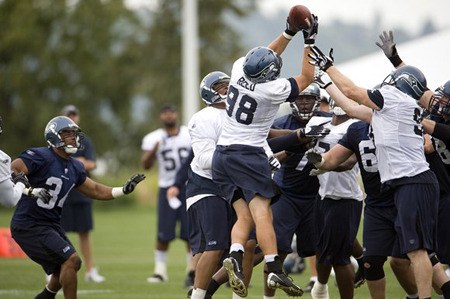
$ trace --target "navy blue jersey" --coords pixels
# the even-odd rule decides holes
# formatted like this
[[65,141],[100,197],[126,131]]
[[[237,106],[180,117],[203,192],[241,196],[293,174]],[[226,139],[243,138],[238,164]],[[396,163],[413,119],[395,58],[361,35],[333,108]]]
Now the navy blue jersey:
[[[309,197],[317,195],[319,187],[319,182],[316,176],[309,176],[309,172],[315,167],[310,162],[309,164],[304,151],[298,151],[289,156],[278,171],[274,175],[273,179],[280,187],[283,193],[286,193],[292,196],[299,197]],[[286,129],[295,130],[306,127],[306,123],[299,122],[292,114],[289,114],[276,119],[271,127],[278,129]],[[328,113],[318,112],[314,115],[321,116],[329,116]]]
[[364,186],[365,191],[367,195],[366,204],[380,207],[385,206],[385,207],[394,205],[393,196],[391,192],[381,192],[381,184],[380,175],[378,171],[378,163],[377,158],[375,155],[375,146],[369,135],[370,133],[370,124],[360,121],[359,121],[350,125],[347,132],[339,142],[339,144],[349,149],[356,155],[358,162]]
[[[443,162],[448,174],[450,175],[450,148],[442,141],[436,138],[434,138],[435,142],[435,147]],[[442,124],[443,123],[450,126],[450,120],[445,122],[446,121],[440,120]],[[437,172],[436,175],[438,176]]]
[[77,187],[86,181],[86,175],[83,164],[79,161],[71,157],[67,160],[57,155],[52,148],[40,147],[38,148],[30,148],[20,154],[19,158],[21,158],[27,167],[29,172],[27,176],[32,187],[37,188],[45,188],[49,190],[52,195],[50,202],[46,204],[40,200],[36,200],[27,196],[23,195],[19,201],[11,222],[17,225],[24,224],[50,225],[54,224],[59,226],[62,208],[69,192],[72,188]]

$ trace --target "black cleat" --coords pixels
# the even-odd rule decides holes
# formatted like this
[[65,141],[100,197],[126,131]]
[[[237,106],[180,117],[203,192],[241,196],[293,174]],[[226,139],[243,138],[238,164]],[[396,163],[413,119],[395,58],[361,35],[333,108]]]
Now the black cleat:
[[299,286],[295,285],[290,277],[283,273],[273,273],[273,272],[268,275],[267,284],[269,288],[274,289],[278,288],[284,291],[288,296],[299,297],[303,295],[303,291]]
[[237,261],[232,257],[229,257],[225,259],[224,258],[223,265],[226,270],[228,275],[228,279],[230,286],[235,294],[236,294],[241,297],[246,297],[248,293],[245,285],[243,281],[243,276],[241,268]]

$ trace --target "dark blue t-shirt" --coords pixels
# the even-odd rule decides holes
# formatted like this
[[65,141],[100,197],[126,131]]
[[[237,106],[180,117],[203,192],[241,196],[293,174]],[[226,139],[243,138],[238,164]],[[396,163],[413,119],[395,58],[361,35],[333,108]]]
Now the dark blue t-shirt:
[[[302,198],[303,197],[312,197],[317,195],[319,187],[319,183],[316,176],[309,176],[309,172],[314,168],[313,164],[309,163],[305,155],[305,151],[298,151],[289,156],[278,171],[274,175],[273,179],[280,187],[283,193],[296,197]],[[306,123],[299,122],[292,114],[289,114],[276,119],[271,127],[278,129],[286,129],[295,130],[305,127]],[[322,116],[329,116],[329,114],[320,112],[317,111],[315,115]]]
[[375,155],[375,146],[370,136],[370,124],[361,121],[359,121],[350,125],[346,133],[339,142],[339,144],[351,150],[356,156],[359,166],[365,191],[367,196],[365,201],[367,205],[382,207],[394,206],[394,204],[392,191],[382,191],[381,184],[380,175],[378,171],[378,163],[377,158]]
[[45,188],[49,190],[53,197],[48,204],[30,197],[23,195],[19,201],[12,219],[12,224],[17,226],[33,224],[42,225],[60,225],[60,220],[62,208],[69,192],[72,188],[77,187],[85,182],[86,176],[83,164],[79,161],[71,157],[67,160],[56,154],[52,148],[41,147],[37,148],[31,148],[26,150],[20,154],[19,158],[21,158],[27,167],[29,172],[27,176],[32,187],[35,188]]

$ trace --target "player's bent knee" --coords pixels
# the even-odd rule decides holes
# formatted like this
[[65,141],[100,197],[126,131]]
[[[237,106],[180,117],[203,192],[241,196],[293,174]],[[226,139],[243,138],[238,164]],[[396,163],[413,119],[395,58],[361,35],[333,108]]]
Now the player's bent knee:
[[404,258],[392,257],[390,260],[390,265],[394,272],[395,270],[400,271],[406,267],[409,267],[410,265],[410,260],[406,258]]
[[369,281],[374,281],[379,280],[385,277],[385,275],[383,267],[384,263],[387,259],[386,257],[380,256],[367,256],[369,257],[364,257],[364,277]]
[[79,271],[81,267],[82,261],[80,257],[75,253],[69,257],[69,259],[62,265],[64,266],[72,268],[76,271]]

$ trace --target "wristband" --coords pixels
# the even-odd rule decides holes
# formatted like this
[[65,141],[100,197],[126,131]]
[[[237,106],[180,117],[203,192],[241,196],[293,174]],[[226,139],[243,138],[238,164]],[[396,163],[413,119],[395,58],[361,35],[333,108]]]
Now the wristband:
[[[289,30],[285,30],[282,34],[284,37],[285,38],[288,40],[292,40],[293,36],[294,35],[289,34],[288,31]],[[289,32],[291,32],[290,30]]]
[[116,198],[124,195],[125,193],[123,192],[123,188],[121,187],[113,187],[111,193],[113,198]]
[[396,68],[401,64],[403,63],[402,59],[400,58],[398,54],[395,55],[389,58],[390,61],[395,68]]

